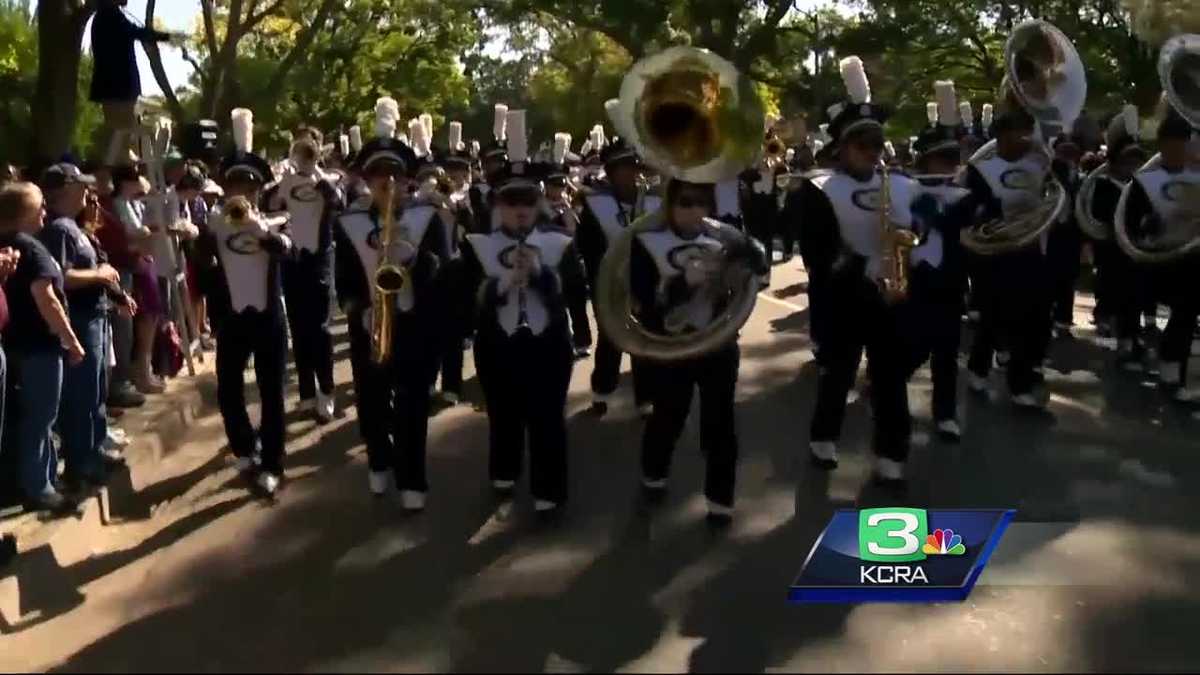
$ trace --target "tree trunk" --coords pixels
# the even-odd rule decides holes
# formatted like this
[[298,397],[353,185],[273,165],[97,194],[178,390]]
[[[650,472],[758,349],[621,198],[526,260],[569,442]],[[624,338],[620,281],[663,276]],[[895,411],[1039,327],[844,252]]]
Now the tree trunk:
[[70,150],[78,112],[78,83],[81,55],[83,30],[93,11],[91,3],[83,3],[76,0],[40,0],[37,7],[39,64],[34,101],[32,156],[35,165],[54,161]]
[[[157,42],[149,41],[144,44],[153,75],[163,94],[171,114],[177,124],[182,124],[184,120],[184,112],[181,104],[172,86],[167,77],[162,61],[161,53]],[[156,4],[156,0],[147,0],[145,24],[148,27],[153,27]]]

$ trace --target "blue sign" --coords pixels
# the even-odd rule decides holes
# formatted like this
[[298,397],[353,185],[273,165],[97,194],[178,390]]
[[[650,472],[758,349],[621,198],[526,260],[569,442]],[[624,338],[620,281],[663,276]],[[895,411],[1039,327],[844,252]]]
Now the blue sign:
[[968,597],[985,565],[1015,514],[1015,510],[928,510],[903,507],[837,511],[814,545],[789,593],[789,600],[798,603],[927,602],[963,601]]

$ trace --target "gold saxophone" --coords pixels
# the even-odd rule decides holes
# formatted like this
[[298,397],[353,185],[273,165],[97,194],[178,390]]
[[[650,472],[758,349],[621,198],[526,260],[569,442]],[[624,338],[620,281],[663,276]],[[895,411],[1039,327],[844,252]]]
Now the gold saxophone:
[[395,179],[389,179],[383,195],[380,219],[380,252],[373,279],[372,298],[372,358],[377,365],[384,365],[391,361],[392,355],[396,300],[398,295],[411,281],[410,272],[401,262],[394,259],[397,233],[394,206]]
[[879,209],[881,221],[880,239],[882,255],[881,264],[882,275],[878,280],[881,293],[886,303],[894,304],[904,301],[909,295],[909,273],[910,253],[918,243],[918,237],[913,231],[896,227],[892,219],[890,195],[890,175],[886,162],[881,162],[881,180]]

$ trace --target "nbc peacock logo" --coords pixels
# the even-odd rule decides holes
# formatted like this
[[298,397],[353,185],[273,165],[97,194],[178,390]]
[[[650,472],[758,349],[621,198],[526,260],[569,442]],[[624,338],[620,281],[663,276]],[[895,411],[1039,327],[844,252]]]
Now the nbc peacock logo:
[[927,535],[925,543],[922,548],[922,552],[928,555],[950,555],[957,556],[966,554],[966,548],[962,542],[962,536],[949,529],[938,529]]

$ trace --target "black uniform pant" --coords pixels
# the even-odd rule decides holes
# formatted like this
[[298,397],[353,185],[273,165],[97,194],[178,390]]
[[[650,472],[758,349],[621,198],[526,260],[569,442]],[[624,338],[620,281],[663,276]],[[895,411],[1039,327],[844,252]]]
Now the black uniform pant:
[[283,269],[283,285],[298,381],[299,395],[302,400],[310,400],[316,396],[316,388],[326,395],[333,393],[333,346],[330,325],[330,310],[333,299],[332,250],[321,253],[301,252],[299,259],[285,262]]
[[1158,295],[1170,309],[1170,316],[1162,336],[1160,346],[1160,358],[1164,362],[1181,364],[1181,382],[1186,383],[1187,369],[1198,316],[1200,312],[1200,296],[1196,291],[1195,285],[1197,276],[1196,267],[1200,260],[1199,256],[1190,256],[1182,260],[1162,265],[1157,271]]
[[949,272],[932,268],[927,265],[919,265],[912,270],[910,302],[903,309],[912,344],[911,358],[907,380],[924,362],[929,361],[933,388],[933,414],[935,421],[954,420],[957,412],[957,393],[958,355],[961,339],[961,319],[964,303],[961,283],[952,278]]
[[[231,451],[238,457],[250,457],[254,452],[257,439],[261,444],[261,464],[264,471],[282,475],[284,450],[284,388],[287,348],[285,321],[281,313],[272,311],[262,312],[250,309],[224,318],[218,324],[217,334],[216,367],[219,405]],[[245,383],[244,374],[251,355],[253,356],[256,381],[261,401],[261,418],[257,435],[248,416],[244,391]]]
[[575,293],[568,300],[568,308],[573,345],[577,348],[591,347],[593,341],[587,309],[588,295]]
[[465,282],[462,259],[454,259],[443,270],[448,302],[445,313],[445,337],[441,340],[442,350],[440,356],[441,391],[461,395],[462,391],[464,357],[463,346],[470,318],[470,311],[459,304],[459,300],[463,297],[462,286]]
[[1036,244],[1019,252],[977,258],[973,289],[977,295],[981,316],[976,331],[968,364],[969,369],[978,376],[985,377],[989,374],[996,349],[1003,344],[1011,356],[1007,366],[1007,378],[1010,391],[1015,395],[1029,393],[1043,378],[1034,370],[1041,365],[1047,353],[1052,326],[1049,281],[1045,260]]
[[[594,360],[594,365],[591,377],[591,390],[598,397],[607,397],[614,393],[618,386],[620,367],[623,353],[611,342],[603,332],[599,332]],[[631,356],[631,364],[635,401],[638,406],[653,401],[653,370],[642,358]]]
[[1080,259],[1083,241],[1081,233],[1074,222],[1055,224],[1050,231],[1047,252],[1052,288],[1053,320],[1058,323],[1069,324],[1073,323],[1075,289],[1081,269]]
[[698,388],[700,396],[700,432],[701,448],[706,460],[705,496],[720,505],[733,506],[734,498],[738,445],[735,427],[734,398],[740,359],[738,344],[734,343],[720,350],[698,358],[677,362],[653,364],[659,376],[659,384],[655,389],[654,410],[645,427],[642,446],[642,468],[644,479],[661,480],[668,476],[673,453],[691,408],[694,390]]
[[810,439],[815,442],[836,441],[840,436],[845,414],[847,395],[854,382],[864,349],[871,383],[871,403],[874,414],[874,451],[880,456],[897,461],[905,461],[909,452],[911,424],[907,393],[909,353],[900,328],[901,312],[883,302],[875,284],[864,278],[837,281],[820,294],[820,301],[834,303],[838,312],[829,314],[823,331],[822,354],[816,406],[811,424]]
[[352,368],[360,432],[367,447],[369,469],[374,472],[394,471],[398,489],[424,492],[428,490],[426,470],[426,446],[430,405],[429,389],[436,374],[436,356],[431,340],[420,337],[408,339],[400,334],[405,328],[397,326],[397,338],[391,363],[381,366],[373,362],[370,335],[365,326],[362,312],[353,312],[348,316]]
[[[774,194],[763,195],[755,194],[747,200],[745,221],[747,232],[764,246],[768,262],[774,260],[772,256],[778,211],[777,201]],[[784,233],[784,253],[791,253],[791,242],[790,235]]]
[[1140,321],[1143,310],[1151,302],[1152,292],[1150,269],[1137,264],[1123,252],[1115,241],[1094,242],[1098,275],[1097,294],[1097,313],[1101,318],[1110,317],[1118,340],[1136,340],[1140,333]]
[[521,474],[527,436],[530,459],[530,486],[534,498],[561,504],[567,500],[567,438],[565,406],[574,358],[565,325],[558,328],[551,327],[537,337],[526,332],[510,337],[495,330],[481,331],[474,344],[475,358],[486,400],[489,426],[489,473],[492,480],[516,481]]

